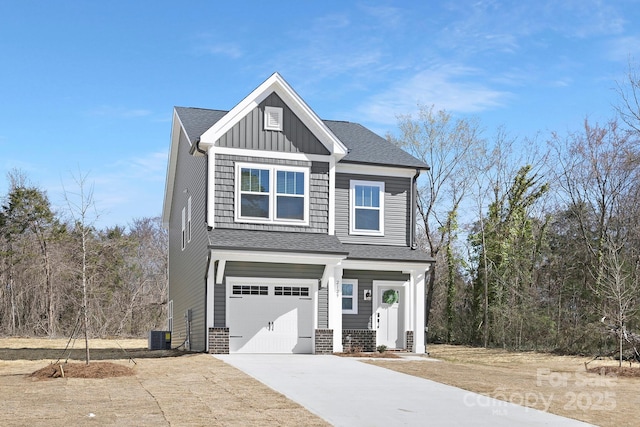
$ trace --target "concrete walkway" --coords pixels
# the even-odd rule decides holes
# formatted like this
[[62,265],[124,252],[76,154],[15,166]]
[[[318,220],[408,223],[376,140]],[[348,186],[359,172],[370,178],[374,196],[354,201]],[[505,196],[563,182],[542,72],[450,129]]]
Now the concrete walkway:
[[336,426],[457,426],[587,426],[588,424],[536,410],[504,402],[457,388],[363,363],[356,360],[335,356],[317,355],[215,355],[221,360],[241,370],[294,401]]

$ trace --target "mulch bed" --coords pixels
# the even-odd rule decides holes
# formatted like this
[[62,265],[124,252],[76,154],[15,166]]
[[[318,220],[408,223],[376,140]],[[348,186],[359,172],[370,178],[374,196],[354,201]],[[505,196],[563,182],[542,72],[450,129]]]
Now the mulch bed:
[[89,364],[83,363],[71,363],[51,364],[30,374],[30,377],[41,380],[45,379],[62,378],[92,378],[96,379],[128,376],[132,376],[135,372],[133,368],[119,364],[108,362],[93,362]]

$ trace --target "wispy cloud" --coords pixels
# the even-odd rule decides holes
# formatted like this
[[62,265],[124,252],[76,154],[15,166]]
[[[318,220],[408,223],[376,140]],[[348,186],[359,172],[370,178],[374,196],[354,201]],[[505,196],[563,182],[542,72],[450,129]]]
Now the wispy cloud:
[[366,103],[361,105],[358,109],[368,120],[378,123],[390,125],[396,123],[396,115],[415,112],[419,104],[434,105],[439,109],[445,109],[452,112],[465,113],[474,113],[493,108],[503,106],[511,96],[508,92],[496,90],[474,81],[471,76],[479,71],[472,68],[461,66],[449,66],[445,65],[421,71],[410,78],[393,85],[381,93],[370,98]]
[[235,59],[241,58],[244,54],[243,50],[236,44],[232,43],[216,43],[204,46],[198,49],[209,54],[222,56],[230,58]]
[[607,43],[607,58],[613,61],[625,62],[637,60],[640,60],[640,36],[627,36],[623,37],[619,37],[612,40]]
[[93,116],[97,116],[113,118],[124,118],[126,119],[144,117],[152,115],[152,111],[145,109],[140,109],[121,107],[117,107],[104,105],[95,108],[89,111],[88,114]]

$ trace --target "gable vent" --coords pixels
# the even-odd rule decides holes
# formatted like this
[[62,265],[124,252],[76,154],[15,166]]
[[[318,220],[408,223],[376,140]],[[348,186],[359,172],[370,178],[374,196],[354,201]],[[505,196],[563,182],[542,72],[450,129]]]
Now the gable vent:
[[265,109],[264,126],[265,130],[282,131],[283,127],[283,109],[280,107],[274,107],[266,106]]

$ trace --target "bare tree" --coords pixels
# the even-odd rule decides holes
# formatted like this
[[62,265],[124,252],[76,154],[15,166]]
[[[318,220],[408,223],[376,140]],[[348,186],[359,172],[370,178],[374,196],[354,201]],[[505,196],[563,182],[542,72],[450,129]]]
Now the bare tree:
[[88,173],[84,174],[79,171],[77,175],[71,174],[77,188],[76,192],[72,192],[63,187],[65,200],[76,230],[80,236],[82,260],[81,265],[82,310],[84,336],[85,340],[85,358],[86,364],[90,364],[89,335],[88,290],[87,279],[87,269],[88,241],[95,223],[99,216],[95,208],[95,204],[93,196],[93,185],[87,185]]
[[616,82],[616,91],[621,99],[615,109],[623,122],[640,134],[640,76],[631,61],[629,61],[628,70],[623,82]]

